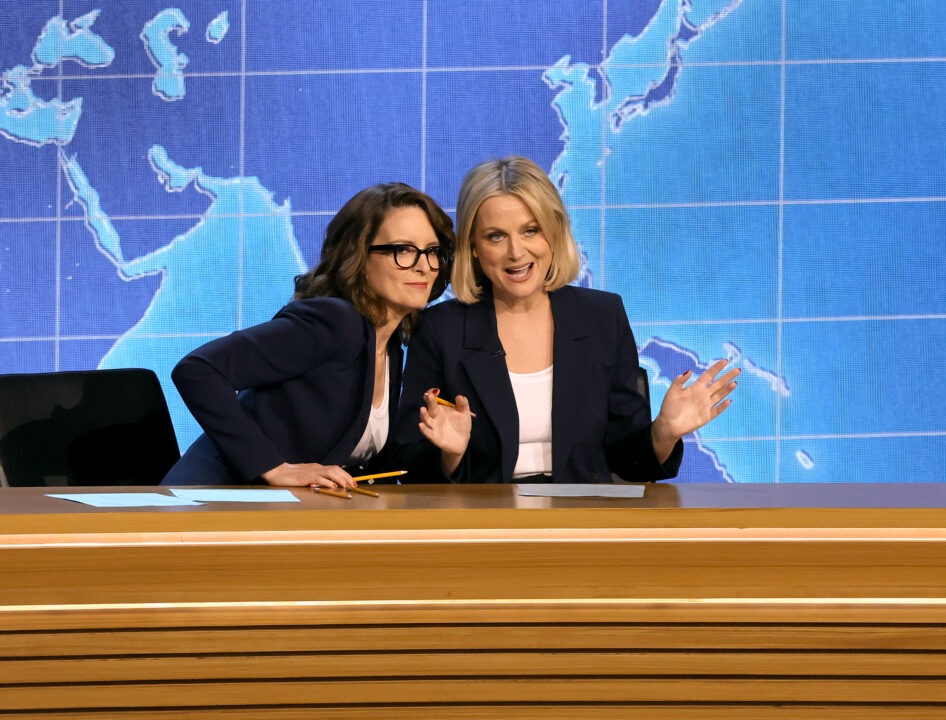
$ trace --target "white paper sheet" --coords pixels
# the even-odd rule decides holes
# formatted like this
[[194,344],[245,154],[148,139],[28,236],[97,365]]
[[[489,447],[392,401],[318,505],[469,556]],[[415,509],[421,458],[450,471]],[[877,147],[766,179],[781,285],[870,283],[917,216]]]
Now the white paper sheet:
[[516,485],[519,495],[528,496],[553,497],[595,497],[618,498],[639,498],[644,496],[644,486],[631,484],[574,484],[552,483],[525,483]]

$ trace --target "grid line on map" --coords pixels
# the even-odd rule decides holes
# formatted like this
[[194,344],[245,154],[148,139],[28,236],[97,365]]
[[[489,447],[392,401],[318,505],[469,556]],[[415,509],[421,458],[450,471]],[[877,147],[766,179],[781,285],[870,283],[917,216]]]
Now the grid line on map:
[[422,49],[421,96],[420,159],[420,191],[426,193],[426,142],[427,120],[427,65],[428,43],[428,0],[424,0],[422,7]]
[[[567,205],[567,211],[588,210],[607,210],[748,207],[807,206],[830,205],[937,203],[946,203],[946,196],[916,197],[833,198],[817,199],[799,199],[740,201],[703,201],[697,202],[601,204],[587,205]],[[109,213],[101,216],[91,215],[90,219],[133,220],[198,220],[204,217],[205,213],[155,214],[127,215]],[[0,217],[0,224],[23,223],[76,222],[85,222],[85,216],[58,217],[54,215],[31,217]],[[334,216],[337,210],[294,210],[289,213],[292,217]],[[283,213],[267,212],[263,213],[219,213],[214,216],[224,218],[243,217],[247,218],[262,217],[272,217]],[[443,207],[446,213],[455,213],[457,208]]]
[[607,132],[609,117],[608,113],[610,94],[610,88],[601,69],[609,55],[608,40],[608,0],[602,0],[602,30],[601,63],[598,69],[598,81],[601,85],[601,98],[602,108],[600,125],[601,141],[599,150],[600,180],[601,186],[600,190],[599,233],[598,267],[592,285],[600,289],[606,289],[604,278],[604,269],[606,265],[606,256],[607,206]]
[[[946,320],[946,314],[937,314],[899,314],[856,316],[813,316],[770,318],[736,318],[714,319],[672,320],[656,321],[630,318],[629,323],[635,328],[688,327],[739,325],[773,325],[780,324],[881,322],[918,321],[939,321]],[[8,336],[0,337],[0,343],[19,342],[54,341],[58,337],[65,341],[120,339],[124,334],[84,335],[60,335],[16,336]],[[159,338],[196,337],[215,337],[220,334],[211,332],[183,333],[171,332],[140,334],[136,337]]]
[[933,438],[946,437],[946,430],[940,431],[911,431],[862,433],[794,434],[766,435],[735,437],[705,437],[701,435],[697,437],[689,436],[684,438],[683,443],[742,443],[757,442],[827,440],[893,438],[916,438],[929,437]]
[[237,329],[243,329],[244,271],[245,261],[244,257],[245,247],[245,162],[246,91],[246,39],[247,35],[246,18],[246,0],[241,1],[241,10],[240,87],[239,108],[238,173],[240,178],[239,191],[238,246],[238,265],[236,323]]
[[[777,289],[776,310],[778,321],[776,325],[776,378],[783,378],[783,323],[784,239],[784,220],[785,156],[786,58],[787,29],[786,24],[787,13],[786,0],[781,1],[781,25],[780,48],[781,61],[780,72],[779,127],[778,152],[779,160],[778,175],[777,248]],[[775,453],[775,483],[781,482],[781,449],[782,397],[781,393],[776,393],[775,402],[775,430],[777,439]]]
[[631,324],[637,326],[714,325],[739,324],[781,324],[816,322],[869,322],[911,320],[946,320],[946,314],[932,313],[930,314],[896,314],[853,316],[811,316],[764,318],[743,318],[663,321],[641,320]]
[[[63,170],[60,156],[62,152],[61,148],[57,146],[55,156],[55,193],[56,197],[55,254],[54,287],[54,330],[55,336],[53,366],[55,371],[60,371],[60,337],[62,317],[62,222]],[[57,98],[61,103],[63,96],[64,85],[63,74],[63,58],[59,57],[57,63]],[[65,0],[59,0],[59,16],[64,16],[64,6]]]
[[[513,72],[530,71],[543,72],[549,69],[547,65],[428,66],[423,64],[419,67],[340,68],[275,70],[218,71],[184,71],[180,74],[185,78],[212,77],[243,77],[342,75],[459,73],[464,72]],[[876,58],[843,58],[763,60],[705,61],[691,61],[686,63],[686,68],[715,67],[782,67],[826,65],[903,64],[929,64],[946,63],[946,56],[942,57]],[[63,74],[63,80],[100,81],[122,79],[136,79],[153,80],[154,73],[97,73],[87,75]],[[614,69],[639,69],[664,67],[663,63],[616,63],[608,65]],[[601,64],[588,66],[590,70],[601,71]],[[33,82],[49,81],[56,78],[35,78]]]
[[[946,196],[917,197],[835,198],[738,201],[703,201],[697,202],[601,204],[587,205],[567,205],[567,211],[590,210],[667,209],[686,208],[764,207],[872,204],[946,203]],[[201,220],[206,213],[155,214],[125,215],[109,213],[101,216],[91,215],[90,219],[133,220]],[[0,217],[0,224],[23,223],[77,222],[85,222],[85,216],[60,217],[51,215],[32,217]],[[334,216],[337,210],[294,210],[289,213],[292,217]],[[283,213],[268,212],[264,213],[218,213],[215,217],[226,218],[241,217],[248,218],[277,216]],[[446,213],[455,213],[457,208],[443,207]]]

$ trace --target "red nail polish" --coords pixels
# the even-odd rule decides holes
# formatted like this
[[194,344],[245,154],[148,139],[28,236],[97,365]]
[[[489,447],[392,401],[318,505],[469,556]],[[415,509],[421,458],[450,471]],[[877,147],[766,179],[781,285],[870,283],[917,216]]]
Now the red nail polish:
[[439,388],[435,388],[431,390],[431,393],[436,396],[437,395],[439,395],[440,390]]

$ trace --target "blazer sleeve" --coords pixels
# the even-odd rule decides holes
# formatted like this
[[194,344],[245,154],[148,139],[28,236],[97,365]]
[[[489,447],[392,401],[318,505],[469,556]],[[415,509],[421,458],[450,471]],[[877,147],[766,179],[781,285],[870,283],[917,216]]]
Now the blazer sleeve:
[[396,465],[409,471],[407,483],[424,483],[459,482],[468,470],[468,463],[465,458],[456,472],[450,477],[445,476],[442,469],[440,450],[423,436],[419,429],[420,416],[419,411],[424,402],[423,395],[429,388],[443,388],[447,385],[444,370],[444,349],[446,340],[439,328],[438,314],[428,310],[422,313],[420,321],[408,344],[402,391],[395,425],[391,439]]
[[354,338],[363,332],[361,317],[354,308],[339,301],[319,299],[293,302],[281,310],[272,320],[212,341],[198,348],[181,360],[172,372],[172,379],[188,408],[234,470],[247,479],[252,479],[282,463],[284,459],[256,421],[238,401],[236,391],[280,383],[303,375],[352,347]]
[[639,360],[636,343],[621,299],[617,296],[615,313],[616,329],[616,348],[615,369],[609,393],[609,414],[605,446],[608,465],[612,472],[629,481],[647,481],[674,478],[678,472],[683,452],[682,440],[677,443],[668,459],[663,464],[659,461],[654,450],[651,434],[652,419],[650,407],[637,391],[637,380],[639,372]]

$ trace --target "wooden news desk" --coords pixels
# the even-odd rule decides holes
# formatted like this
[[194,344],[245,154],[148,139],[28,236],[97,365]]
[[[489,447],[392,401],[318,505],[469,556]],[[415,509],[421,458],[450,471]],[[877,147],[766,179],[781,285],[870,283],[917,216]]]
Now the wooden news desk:
[[692,485],[650,484],[641,500],[519,498],[514,486],[383,486],[380,499],[358,496],[345,500],[294,490],[302,502],[261,505],[210,504],[193,508],[101,510],[43,496],[50,488],[0,489],[0,717],[88,720],[159,718],[282,718],[624,718],[713,720],[719,718],[946,718],[946,485]]

